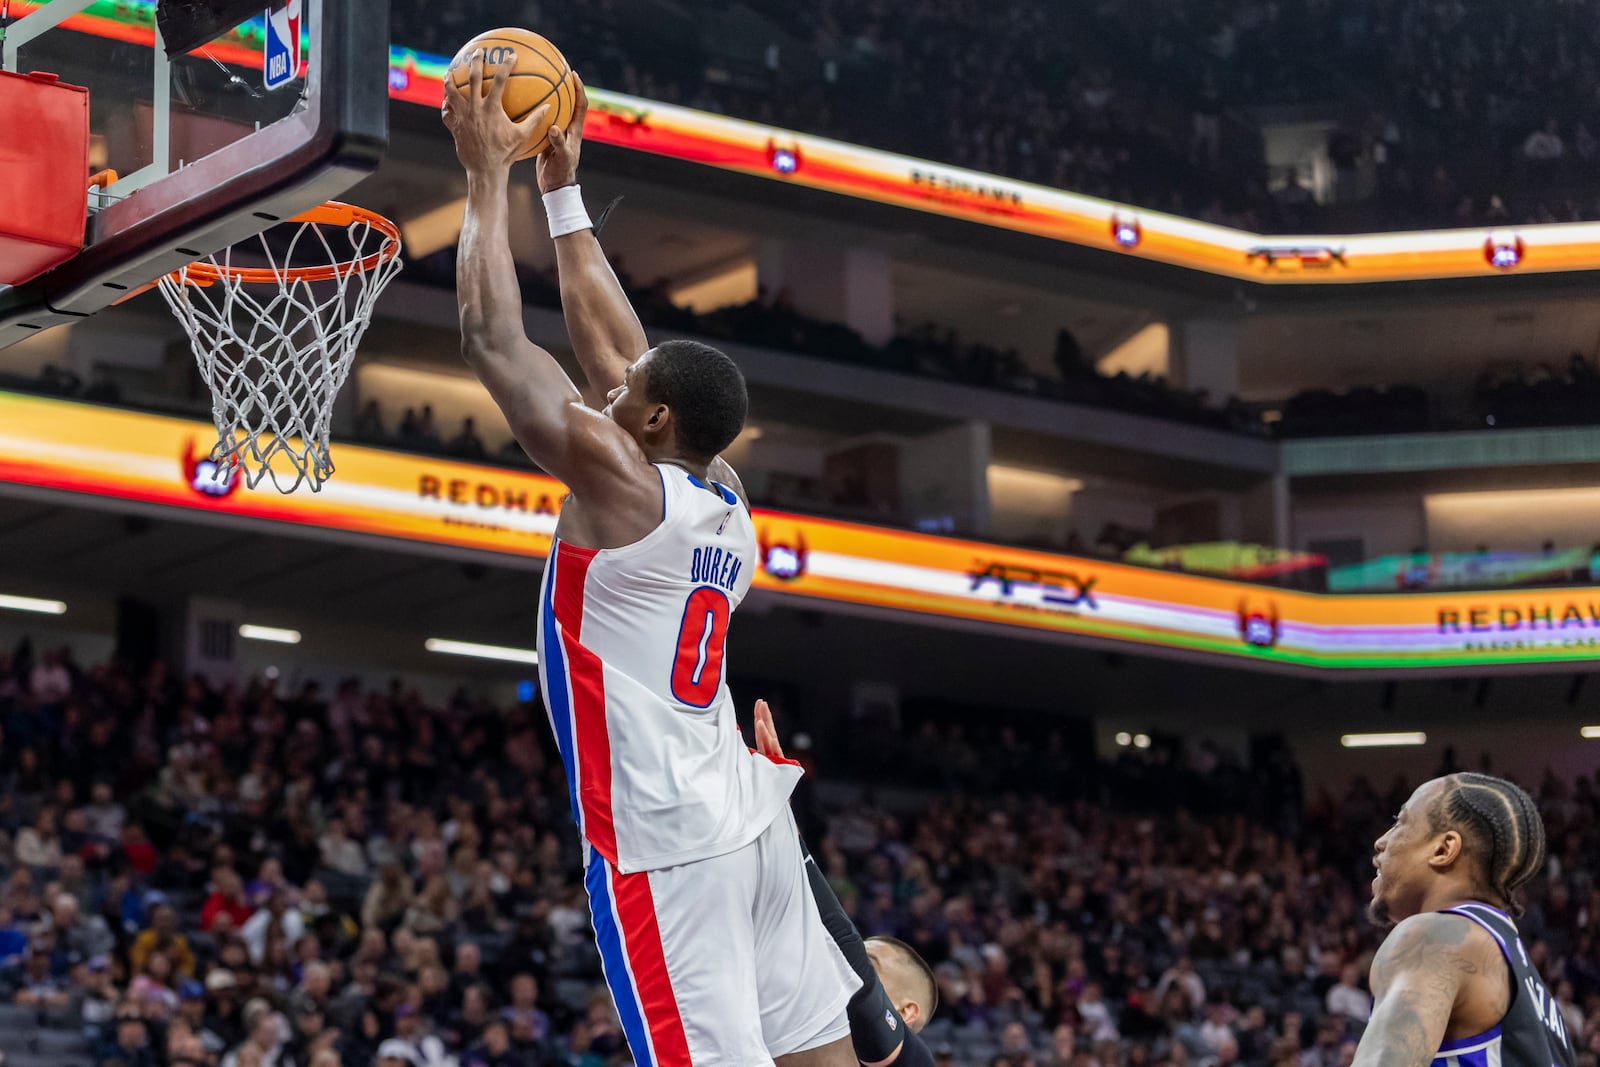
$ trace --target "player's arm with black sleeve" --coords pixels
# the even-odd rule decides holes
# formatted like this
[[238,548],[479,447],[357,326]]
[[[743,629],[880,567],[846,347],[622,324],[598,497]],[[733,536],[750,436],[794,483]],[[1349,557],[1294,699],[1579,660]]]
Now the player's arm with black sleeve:
[[862,986],[850,1001],[847,1011],[855,1054],[864,1067],[933,1067],[933,1056],[922,1038],[911,1031],[894,1008],[870,959],[863,938],[849,917],[802,839],[801,847],[811,888],[824,924],[850,965],[862,979]]

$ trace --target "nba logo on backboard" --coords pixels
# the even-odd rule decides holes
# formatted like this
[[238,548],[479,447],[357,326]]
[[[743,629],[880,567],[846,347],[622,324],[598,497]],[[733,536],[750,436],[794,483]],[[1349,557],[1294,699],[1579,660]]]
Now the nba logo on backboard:
[[282,11],[267,10],[266,25],[264,67],[264,84],[267,89],[275,90],[296,79],[301,74],[300,52],[301,0],[289,0]]

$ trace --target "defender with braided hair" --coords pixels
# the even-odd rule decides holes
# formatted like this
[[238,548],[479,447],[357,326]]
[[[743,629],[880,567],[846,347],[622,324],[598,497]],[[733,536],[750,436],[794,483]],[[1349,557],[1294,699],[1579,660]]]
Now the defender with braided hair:
[[1575,1057],[1559,1008],[1521,942],[1513,915],[1520,914],[1518,891],[1542,869],[1545,856],[1545,830],[1535,803],[1523,789],[1502,778],[1462,772],[1433,780],[1417,788],[1375,847],[1370,916],[1379,923],[1397,923],[1371,964],[1374,1011],[1359,1045],[1353,1067],[1517,1067],[1574,1067]]

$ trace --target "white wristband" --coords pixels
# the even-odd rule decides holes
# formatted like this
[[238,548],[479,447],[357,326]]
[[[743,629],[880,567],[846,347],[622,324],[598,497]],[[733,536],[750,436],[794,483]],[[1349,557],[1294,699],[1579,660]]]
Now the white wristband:
[[558,238],[593,227],[583,202],[580,185],[573,185],[556,189],[543,195],[543,201],[547,214],[551,238]]

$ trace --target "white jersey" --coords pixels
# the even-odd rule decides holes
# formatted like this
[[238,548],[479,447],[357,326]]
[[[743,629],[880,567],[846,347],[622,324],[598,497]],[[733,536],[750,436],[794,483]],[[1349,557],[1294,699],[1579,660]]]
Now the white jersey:
[[749,589],[759,557],[753,521],[735,493],[717,483],[709,487],[679,466],[657,463],[664,494],[662,521],[650,534],[622,549],[591,549],[556,541],[544,576],[538,642],[544,698],[567,774],[572,810],[587,842],[624,874],[680,865],[732,852],[756,840],[783,810],[801,773],[798,766],[752,755],[738,729],[725,671],[724,652],[729,619]]

